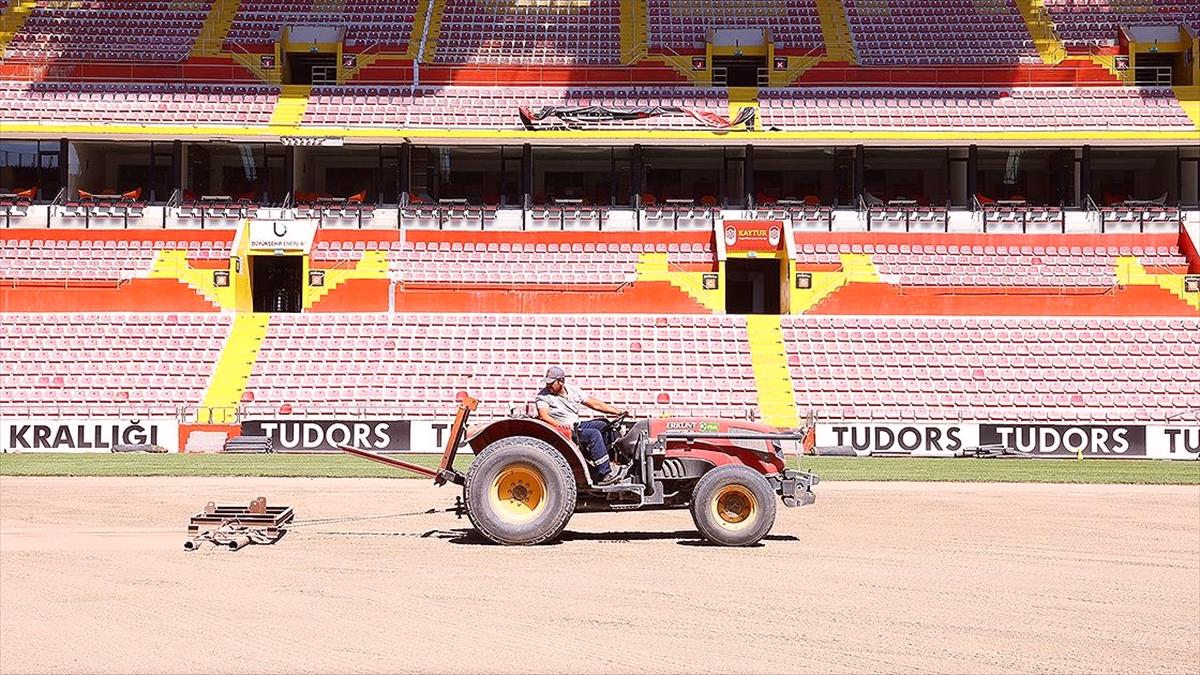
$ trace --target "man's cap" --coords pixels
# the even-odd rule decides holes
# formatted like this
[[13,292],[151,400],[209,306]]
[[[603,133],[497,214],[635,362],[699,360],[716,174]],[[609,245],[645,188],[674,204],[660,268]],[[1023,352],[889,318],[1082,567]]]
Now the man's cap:
[[565,374],[562,368],[556,366],[549,368],[543,380],[543,385],[548,385],[560,379],[565,379]]

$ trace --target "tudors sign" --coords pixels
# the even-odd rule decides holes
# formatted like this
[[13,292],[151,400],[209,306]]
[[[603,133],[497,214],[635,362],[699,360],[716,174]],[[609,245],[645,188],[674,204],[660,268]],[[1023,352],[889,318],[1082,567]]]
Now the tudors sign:
[[1146,427],[1146,456],[1153,459],[1190,460],[1200,460],[1200,426],[1182,426],[1152,425]]
[[373,420],[317,419],[294,419],[250,420],[242,422],[242,435],[270,436],[275,452],[337,452],[340,445],[348,445],[372,451],[387,452],[441,453],[447,441],[451,425],[450,421],[404,420]]
[[368,450],[386,452],[409,452],[411,445],[410,422],[397,420],[352,420],[277,419],[273,420],[251,420],[242,423],[242,435],[271,437],[275,452],[337,452],[342,444]]
[[0,420],[0,452],[112,452],[115,446],[155,446],[176,452],[178,441],[178,422],[173,419],[120,420],[116,419],[10,419]]
[[1080,455],[1091,458],[1146,458],[1146,427],[1139,425],[1064,425],[1042,424],[980,424],[979,429],[980,444],[1000,444],[1026,454],[1043,457],[1073,457]]
[[978,445],[978,426],[973,424],[821,424],[817,426],[816,445],[823,447],[850,447],[859,455],[894,453],[906,453],[918,456],[953,456],[965,448]]

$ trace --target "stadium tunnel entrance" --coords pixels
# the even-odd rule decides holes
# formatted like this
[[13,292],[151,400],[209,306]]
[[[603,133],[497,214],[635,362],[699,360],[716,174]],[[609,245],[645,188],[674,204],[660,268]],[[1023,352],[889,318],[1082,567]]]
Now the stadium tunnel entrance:
[[303,85],[337,84],[337,55],[332,53],[312,53],[286,52],[285,57],[284,84]]
[[303,256],[263,255],[249,255],[251,284],[254,312],[299,313],[302,308],[302,298]]
[[777,259],[751,258],[729,258],[725,264],[726,313],[731,314],[781,314],[781,307],[782,261]]
[[736,56],[713,56],[713,82],[715,86],[740,87],[755,87],[764,86],[765,74],[767,70],[766,55],[751,56],[738,55]]

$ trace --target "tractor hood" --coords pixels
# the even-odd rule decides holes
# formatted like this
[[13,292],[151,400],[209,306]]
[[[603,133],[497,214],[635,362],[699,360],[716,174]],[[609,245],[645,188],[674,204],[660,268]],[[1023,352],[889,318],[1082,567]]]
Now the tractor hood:
[[778,433],[778,429],[767,425],[743,420],[733,420],[709,418],[650,418],[650,436],[657,436],[665,432],[698,433],[726,433],[743,432],[769,434]]
[[[771,426],[743,420],[732,420],[713,418],[651,418],[649,422],[649,435],[653,439],[665,434],[737,434],[754,435],[778,434],[779,430]],[[780,457],[782,451],[779,442],[773,439],[733,438],[698,438],[695,443],[717,448],[724,447],[733,447],[764,454],[774,457]],[[687,442],[682,440],[670,442]]]

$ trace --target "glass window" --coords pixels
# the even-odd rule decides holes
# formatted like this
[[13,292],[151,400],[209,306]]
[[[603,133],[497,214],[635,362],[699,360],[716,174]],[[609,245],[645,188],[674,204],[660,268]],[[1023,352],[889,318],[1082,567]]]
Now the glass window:
[[575,147],[569,148],[533,148],[533,200],[535,204],[547,204],[559,200],[581,200],[584,204],[606,206],[626,206],[630,205],[631,152],[629,148]]
[[296,147],[295,163],[299,168],[295,189],[296,195],[307,194],[330,197],[348,197],[365,191],[367,203],[398,204],[398,168],[399,146],[359,145],[348,145],[341,147]]
[[291,180],[286,174],[286,148],[276,145],[258,144],[204,143],[186,145],[185,150],[185,190],[195,196],[225,196],[237,199],[246,199],[265,204],[281,204],[290,188]]
[[60,141],[14,141],[0,140],[0,193],[11,194],[36,189],[36,201],[52,201],[61,188],[60,171]]
[[977,193],[982,197],[994,200],[1023,200],[1030,205],[1045,206],[1072,206],[1076,204],[1075,193],[1075,157],[1073,149],[1047,148],[979,148],[977,156]]
[[1167,204],[1175,205],[1178,200],[1178,149],[1173,148],[1141,148],[1121,149],[1093,148],[1091,155],[1091,196],[1096,203],[1102,206],[1120,203],[1126,200],[1162,200]]
[[668,200],[685,200],[721,204],[725,156],[722,148],[679,148],[645,147],[643,151],[644,177],[644,201],[662,203]]
[[931,207],[944,207],[947,202],[949,170],[948,156],[945,149],[915,150],[902,150],[886,148],[866,148],[863,175],[864,196],[869,203],[875,198],[885,202],[900,201],[912,201]]
[[946,206],[948,196],[948,152],[944,149],[907,149],[865,148],[864,197],[870,204],[876,199],[886,203],[895,200],[911,200],[921,205],[934,206]]
[[[849,188],[852,182],[852,148],[849,161],[837,163],[836,148],[754,148],[754,183],[756,204],[768,204],[783,200],[818,202],[823,205],[833,205],[837,203],[848,203]],[[846,198],[840,198],[839,187],[845,187]]]
[[513,146],[455,147],[416,146],[412,148],[410,183],[412,196],[426,201],[451,200],[464,200],[473,204],[508,205],[521,205],[521,148]]

